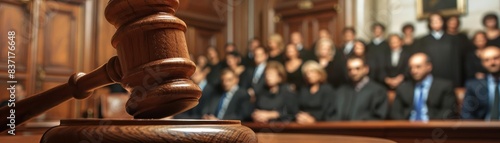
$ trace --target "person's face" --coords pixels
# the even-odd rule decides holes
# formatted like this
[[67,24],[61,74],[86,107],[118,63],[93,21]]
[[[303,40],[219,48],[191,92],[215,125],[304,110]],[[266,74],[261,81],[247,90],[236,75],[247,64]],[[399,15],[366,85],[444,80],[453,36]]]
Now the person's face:
[[500,51],[497,49],[484,49],[486,50],[482,52],[481,57],[482,64],[485,69],[490,73],[499,73],[500,69]]
[[279,73],[277,69],[270,68],[265,71],[265,78],[267,86],[272,87],[279,85],[282,81],[282,79],[279,75]]
[[448,28],[455,29],[459,28],[458,27],[458,18],[456,17],[450,17],[452,18],[448,19],[447,24]]
[[203,67],[203,66],[207,65],[207,58],[204,56],[199,56],[197,59],[197,63],[198,65]]
[[391,36],[389,39],[389,45],[392,50],[397,50],[395,49],[401,48],[402,44],[402,42],[400,38],[396,36]]
[[404,30],[404,34],[407,35],[413,35],[413,31],[414,32],[412,28],[405,28]]
[[308,83],[311,84],[318,84],[320,82],[321,78],[321,77],[320,73],[311,69],[307,70],[305,72],[305,77]]
[[229,91],[230,89],[238,84],[239,80],[236,76],[235,74],[231,73],[227,73],[221,76],[222,83],[224,90],[225,91]]
[[484,48],[486,46],[487,40],[486,35],[482,34],[476,34],[474,37],[474,42],[473,40],[474,45],[478,48]]
[[430,25],[431,29],[435,31],[439,31],[442,30],[443,24],[443,22],[441,16],[434,14],[432,16],[431,14],[430,21]]
[[251,49],[249,50],[253,50],[252,51],[256,48],[260,46],[260,41],[256,40],[252,40],[251,45],[250,43],[250,47]]
[[323,29],[324,30],[320,30],[319,33],[319,37],[320,39],[324,38],[329,39],[330,37],[330,33],[329,35],[328,31]]
[[213,59],[211,60],[218,58],[218,54],[216,50],[212,48],[209,48],[207,52],[208,53],[207,56],[208,54],[208,59]]
[[233,52],[235,51],[235,47],[232,45],[227,45],[225,49],[226,53]]
[[278,43],[275,41],[271,39],[268,41],[268,46],[269,50],[271,50],[278,49]]
[[383,36],[383,31],[382,27],[379,26],[375,26],[373,30],[373,33],[375,37],[378,37]]
[[240,61],[239,57],[237,57],[233,55],[227,55],[226,58],[226,64],[230,67],[237,67],[239,65]]
[[409,65],[412,78],[416,81],[420,81],[424,79],[432,70],[432,66],[431,64],[427,62],[427,60],[425,56],[415,56],[411,58],[410,57]]
[[299,55],[299,54],[296,47],[294,45],[290,44],[288,45],[287,45],[286,49],[286,53],[285,53],[287,57],[287,58],[298,57]]
[[361,56],[365,55],[365,48],[364,44],[358,41],[359,42],[355,42],[354,49],[353,48],[353,53],[357,56]]
[[347,63],[347,65],[348,75],[351,80],[351,81],[355,82],[359,82],[360,81],[367,75],[369,71],[368,67],[364,65],[362,60],[358,59],[353,59],[355,60],[349,60]]
[[300,44],[302,41],[301,35],[298,33],[292,33],[291,36],[291,43],[296,44]]
[[204,78],[205,80],[205,76],[201,69],[197,68],[196,70],[191,77],[191,79],[192,79],[194,83],[200,83]]
[[351,31],[346,31],[344,34],[344,40],[346,41],[350,41],[354,40],[355,36],[353,32]]
[[497,25],[497,20],[496,20],[493,18],[488,18],[487,20],[486,18],[485,24],[487,28],[495,28]]
[[318,50],[319,54],[319,57],[325,58],[331,56],[332,56],[332,51],[331,47],[332,48],[331,44],[323,42],[321,43],[320,44],[320,45],[317,50]]
[[254,60],[256,65],[260,64],[266,61],[268,57],[263,48],[259,48],[255,50],[254,55]]

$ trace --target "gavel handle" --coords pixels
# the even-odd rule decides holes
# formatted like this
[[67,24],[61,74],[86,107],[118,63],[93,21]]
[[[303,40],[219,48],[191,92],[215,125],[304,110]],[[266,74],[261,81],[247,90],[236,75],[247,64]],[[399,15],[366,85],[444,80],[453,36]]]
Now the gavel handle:
[[72,98],[83,99],[91,95],[94,89],[120,81],[121,77],[121,72],[119,62],[117,57],[113,57],[106,64],[91,72],[89,74],[79,73],[74,74],[69,78],[68,83],[63,84],[51,89],[17,102],[14,102],[16,106],[7,106],[0,108],[0,132],[3,132],[22,124],[26,121],[58,105]]

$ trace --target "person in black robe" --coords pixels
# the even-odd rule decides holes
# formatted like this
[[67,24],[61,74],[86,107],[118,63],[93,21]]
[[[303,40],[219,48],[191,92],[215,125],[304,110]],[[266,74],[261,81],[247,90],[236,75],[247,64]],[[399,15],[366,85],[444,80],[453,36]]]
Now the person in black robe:
[[440,14],[436,13],[429,14],[428,23],[428,27],[431,32],[426,36],[419,40],[418,52],[423,52],[427,54],[433,62],[434,68],[432,72],[433,75],[453,82],[454,87],[458,87],[463,85],[462,77],[462,56],[461,49],[459,45],[460,43],[456,37],[448,34],[444,32],[445,27],[444,22],[444,18]]
[[288,44],[285,49],[285,56],[286,54],[285,62],[284,64],[287,75],[287,83],[291,84],[293,86],[291,87],[293,91],[297,91],[303,84],[304,86],[304,79],[301,70],[302,66],[305,61],[304,62],[302,58],[301,60],[300,54],[295,44]]
[[416,46],[417,40],[414,36],[415,26],[414,28],[413,24],[407,23],[402,27],[402,31],[403,35],[404,46],[408,48],[408,50],[412,52],[413,53],[417,48]]
[[363,59],[369,67],[370,69],[368,76],[373,79],[377,82],[383,83],[383,81],[380,81],[376,80],[378,75],[379,75],[380,69],[380,65],[378,57],[382,52],[377,52],[377,54],[371,53],[373,54],[367,53],[367,49],[365,45],[362,41],[356,39],[352,55],[350,56],[353,57],[359,57]]
[[275,61],[268,62],[265,72],[266,76],[266,87],[259,94],[256,100],[254,113],[253,111],[252,116],[253,121],[265,123],[275,121],[293,121],[295,115],[298,111],[298,106],[296,96],[285,82],[286,80],[286,74],[285,69],[282,64]]
[[486,30],[485,31],[488,39],[487,46],[493,46],[500,47],[500,32],[499,27],[498,16],[494,13],[487,13],[483,18],[483,25],[484,25]]
[[472,40],[473,44],[471,48],[469,49],[474,49],[473,51],[469,52],[466,53],[465,62],[465,78],[466,80],[475,79],[483,79],[487,73],[486,69],[482,66],[481,61],[479,57],[480,52],[487,46],[487,40],[486,33],[482,31],[475,33]]
[[330,100],[329,106],[326,111],[327,120],[341,121],[364,120],[382,120],[386,118],[388,111],[388,107],[387,92],[384,86],[375,82],[367,76],[369,68],[362,58],[358,57],[350,57],[347,61],[347,67],[349,76],[351,83],[343,85],[337,89],[335,95]]
[[344,55],[340,52],[336,52],[335,49],[336,49],[332,40],[328,39],[324,38],[326,39],[321,39],[317,41],[316,48],[316,57],[317,57],[316,61],[324,68],[327,73],[327,80],[330,85],[334,88],[338,87],[339,86],[347,81],[347,75],[345,71],[345,65],[343,62],[342,64]]
[[457,16],[451,16],[446,19],[446,33],[452,36],[455,36],[460,43],[458,46],[460,46],[461,50],[463,50],[462,54],[463,53],[473,51],[475,50],[473,49],[469,49],[471,44],[471,43],[468,38],[467,33],[463,32],[461,32],[459,28],[460,28],[461,23],[459,17]]
[[239,120],[246,121],[250,120],[250,115],[253,110],[253,106],[250,101],[250,95],[248,95],[247,90],[239,87],[238,85],[239,79],[237,75],[233,71],[228,69],[224,69],[221,73],[221,78],[223,91],[218,94],[213,94],[207,101],[202,110],[202,119],[217,120]]
[[325,70],[315,61],[307,61],[302,68],[302,71],[306,79],[307,85],[303,86],[299,92],[297,99],[299,106],[299,113],[297,113],[295,117],[297,123],[302,124],[306,124],[313,123],[319,121],[324,121],[325,117],[325,112],[329,105],[329,100],[334,96],[334,91],[332,87],[326,81],[327,76]]
[[378,56],[380,64],[380,71],[378,76],[378,80],[385,84],[389,89],[394,89],[400,84],[409,76],[408,69],[408,60],[411,55],[411,49],[403,45],[403,39],[399,35],[395,34],[391,34],[388,39],[390,47],[391,48],[386,50]]
[[385,40],[384,36],[385,30],[385,26],[382,24],[377,22],[372,25],[371,29],[374,37],[371,42],[366,45],[366,51],[367,55],[376,56],[381,54],[381,53],[389,48],[388,42]]

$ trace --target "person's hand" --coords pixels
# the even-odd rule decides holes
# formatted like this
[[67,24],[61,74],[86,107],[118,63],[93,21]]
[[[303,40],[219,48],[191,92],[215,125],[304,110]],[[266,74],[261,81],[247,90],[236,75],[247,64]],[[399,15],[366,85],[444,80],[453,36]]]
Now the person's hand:
[[253,88],[249,88],[247,91],[250,97],[250,101],[251,103],[255,103],[256,99],[255,96],[255,92]]
[[269,120],[278,118],[279,117],[279,113],[275,111],[270,111],[260,110],[256,109],[252,114],[252,117],[255,122],[267,123]]
[[316,122],[316,119],[308,113],[306,112],[300,112],[296,115],[296,119],[297,123],[302,124],[311,124]]
[[401,84],[404,80],[404,76],[401,74],[400,74],[394,78],[393,84],[393,88],[395,88]]
[[201,118],[203,119],[212,120],[218,120],[218,118],[211,114],[207,115],[205,115]]
[[386,77],[384,80],[387,85],[391,88],[395,88],[395,85],[394,87],[395,83],[395,79],[393,78]]

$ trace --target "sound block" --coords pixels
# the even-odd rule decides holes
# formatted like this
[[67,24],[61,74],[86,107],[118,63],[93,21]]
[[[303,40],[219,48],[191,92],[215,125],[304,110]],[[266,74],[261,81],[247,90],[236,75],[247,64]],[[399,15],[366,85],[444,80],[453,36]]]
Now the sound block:
[[252,143],[257,142],[257,138],[254,132],[247,127],[241,125],[240,121],[234,120],[169,120],[147,119],[119,120],[87,119],[71,119],[60,121],[60,125],[49,129],[44,134],[40,142],[43,143],[93,143],[97,142],[102,143],[155,143],[178,142],[189,143],[235,142],[248,142]]

